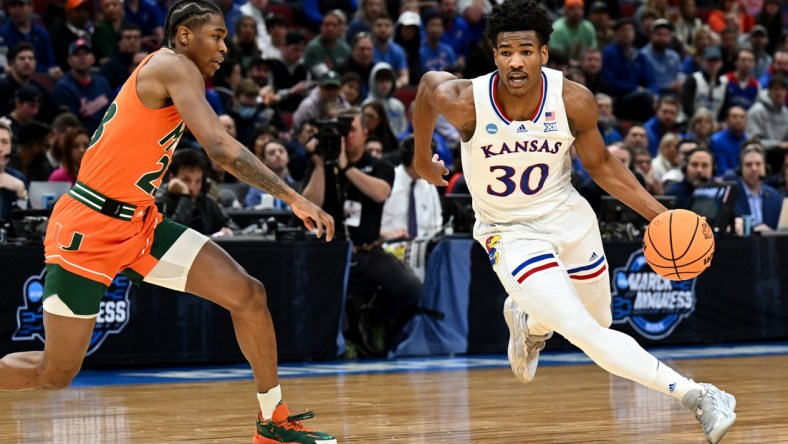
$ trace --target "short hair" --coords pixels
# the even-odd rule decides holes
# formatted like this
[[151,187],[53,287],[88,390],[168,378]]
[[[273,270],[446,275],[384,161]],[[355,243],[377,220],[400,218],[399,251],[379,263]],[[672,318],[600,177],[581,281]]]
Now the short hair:
[[11,139],[13,140],[14,135],[13,130],[9,123],[3,119],[0,119],[0,130],[6,130],[8,133]]
[[287,28],[289,24],[286,18],[280,14],[270,12],[272,13],[265,14],[265,23],[267,28],[271,28],[277,26],[281,26]]
[[193,30],[209,21],[212,15],[224,16],[218,5],[212,1],[208,0],[179,0],[171,5],[164,23],[164,29],[163,44],[166,46],[172,46],[175,33],[179,26],[184,26],[189,29]]
[[673,95],[665,95],[658,98],[657,109],[658,109],[665,104],[671,105],[675,107],[679,110],[681,109],[681,103],[677,97]]
[[137,31],[141,33],[139,34],[142,34],[142,30],[140,26],[138,24],[131,22],[123,22],[121,25],[119,32],[119,36],[123,34],[123,32],[132,31]]
[[766,162],[766,153],[764,148],[758,140],[747,140],[743,145],[740,153],[739,160],[739,165],[742,165],[745,155],[753,152],[758,153],[765,164]]
[[499,34],[504,32],[535,31],[541,45],[548,45],[550,36],[553,30],[551,22],[545,10],[534,0],[506,0],[502,3],[495,4],[487,18],[487,23],[483,34],[491,44],[493,48],[497,48],[497,38]]
[[54,119],[52,123],[53,130],[59,133],[65,133],[68,129],[81,126],[79,119],[76,115],[70,112],[64,112],[57,115]]
[[172,162],[170,168],[170,174],[174,176],[176,175],[180,169],[187,168],[196,168],[201,170],[205,176],[208,171],[208,164],[204,155],[197,150],[189,148],[183,148],[179,149],[176,149],[172,157]]
[[352,83],[354,82],[359,84],[359,85],[363,84],[363,82],[361,76],[357,73],[353,71],[349,71],[342,75],[341,80],[341,84],[344,85],[348,83]]
[[28,51],[33,52],[34,58],[36,54],[36,51],[34,45],[27,41],[23,41],[18,43],[11,48],[8,53],[8,61],[12,63],[21,52]]
[[242,78],[236,86],[234,91],[235,97],[248,96],[257,96],[260,90],[259,86],[252,80],[248,78]]

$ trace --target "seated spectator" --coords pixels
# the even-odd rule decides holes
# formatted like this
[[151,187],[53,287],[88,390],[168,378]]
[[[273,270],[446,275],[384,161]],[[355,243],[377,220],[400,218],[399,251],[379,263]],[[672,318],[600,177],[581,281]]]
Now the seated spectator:
[[302,56],[306,44],[306,40],[303,29],[288,29],[289,23],[282,15],[274,13],[267,13],[265,16],[266,29],[270,37],[271,44],[266,54],[266,58],[273,60],[283,60],[285,48],[288,45],[286,36],[288,32],[293,32],[304,37],[300,50]]
[[771,45],[766,28],[761,25],[756,25],[752,29],[746,42],[749,44],[755,59],[755,63],[753,75],[757,80],[758,78],[762,88],[766,86],[760,80],[768,71],[774,61],[771,54],[775,53],[776,49],[768,49]]
[[408,125],[405,107],[403,103],[394,96],[397,87],[396,85],[395,74],[391,66],[386,63],[381,62],[376,64],[370,74],[369,81],[370,88],[369,95],[363,104],[374,101],[380,102],[386,111],[388,117],[390,128],[395,135],[401,134],[407,130]]
[[63,150],[65,136],[70,130],[82,127],[77,117],[73,114],[69,112],[62,112],[52,121],[53,141],[51,149],[47,150],[46,155],[48,161],[53,170],[61,166],[60,154]]
[[409,79],[408,63],[404,49],[392,40],[394,30],[392,20],[388,13],[384,12],[375,19],[373,28],[374,44],[374,48],[373,61],[376,65],[382,62],[388,64],[395,73],[395,86],[398,88],[408,85]]
[[64,73],[70,69],[68,61],[71,55],[70,50],[72,43],[79,39],[82,39],[90,42],[92,30],[92,18],[95,14],[95,8],[93,0],[68,0],[64,2],[65,17],[56,20],[50,29],[51,33],[53,50],[56,63]]
[[651,26],[650,42],[640,51],[650,63],[654,71],[657,85],[661,96],[670,95],[676,95],[680,92],[682,84],[682,79],[679,75],[681,71],[681,59],[678,53],[670,47],[673,36],[673,25],[667,18],[661,18],[654,21]]
[[741,149],[746,138],[745,132],[746,122],[746,113],[741,107],[731,107],[726,120],[726,126],[712,135],[710,147],[714,154],[716,161],[716,169],[719,175],[724,175],[735,170],[738,166],[739,156]]
[[358,34],[363,33],[369,33],[373,27],[375,19],[386,11],[386,6],[384,0],[360,0],[360,6],[351,22],[349,23],[346,37],[349,43],[353,42]]
[[[610,195],[607,191],[601,188],[596,182],[589,178],[578,190],[583,197],[587,200],[594,211],[599,214],[601,210],[601,196]],[[646,184],[644,177],[637,171],[633,169],[632,160],[632,151],[627,147],[619,143],[608,146],[609,153],[623,163],[634,175],[640,184],[645,188]]]
[[377,137],[383,145],[383,156],[389,155],[398,151],[399,142],[396,136],[391,130],[387,114],[385,109],[381,103],[377,101],[371,101],[366,103],[362,107],[362,113],[367,131],[369,135]]
[[289,157],[288,170],[292,178],[301,184],[305,173],[309,165],[311,165],[310,153],[315,152],[315,147],[318,141],[317,136],[318,130],[313,121],[308,121],[299,126],[293,128],[293,135],[292,139],[288,144],[288,155]]
[[[237,59],[241,64],[243,72],[249,74],[253,64],[258,63],[265,63],[270,70],[270,59],[264,59],[261,49],[257,45],[257,25],[253,17],[244,15],[238,19],[235,29],[236,31],[234,36],[231,40],[231,44],[228,44],[228,50],[227,57]],[[267,82],[262,83],[258,82],[260,87],[265,86]]]
[[240,62],[233,58],[228,57],[222,62],[212,78],[212,88],[218,96],[223,110],[228,111],[233,108],[234,92],[242,78],[242,68]]
[[120,0],[100,0],[98,4],[101,19],[96,24],[91,41],[95,51],[95,55],[99,65],[102,65],[113,56],[118,53],[118,44],[120,40],[121,28],[124,23],[124,15],[123,2]]
[[682,138],[695,140],[700,145],[708,147],[711,143],[711,136],[716,130],[716,118],[707,108],[698,108],[690,119],[686,127],[687,132],[682,135]]
[[238,84],[235,91],[235,98],[234,107],[228,113],[236,123],[237,140],[248,147],[251,140],[252,135],[256,127],[268,127],[272,125],[280,129],[284,129],[285,125],[280,113],[275,108],[267,106],[265,102],[260,99],[260,88],[251,79],[241,79]]
[[712,30],[720,34],[724,29],[732,24],[742,33],[748,33],[755,23],[754,18],[746,12],[737,0],[720,0],[718,8],[711,11],[708,18],[708,23]]
[[121,26],[119,39],[117,45],[117,52],[108,58],[102,65],[99,72],[110,84],[113,91],[121,87],[130,76],[133,71],[132,65],[134,65],[134,56],[141,51],[142,47],[141,42],[141,32],[138,26],[132,23],[128,23]]
[[696,30],[693,39],[693,44],[688,54],[684,56],[682,63],[682,72],[688,76],[700,70],[703,60],[705,49],[711,46],[718,44],[719,36],[707,26],[705,25]]
[[695,45],[694,38],[696,32],[704,25],[698,15],[698,10],[696,0],[687,0],[679,2],[679,13],[675,21],[675,33],[676,37],[687,50]]
[[154,2],[150,0],[123,0],[124,12],[124,20],[138,25],[142,34],[142,44],[145,49],[149,51],[154,51],[160,49],[163,36],[163,26],[165,17],[161,16]]
[[679,140],[676,148],[678,165],[675,166],[667,170],[661,177],[661,182],[665,190],[674,183],[681,182],[684,178],[684,174],[682,165],[685,165],[688,154],[696,148],[705,146],[692,139],[683,139]]
[[[374,48],[372,36],[368,33],[361,33],[352,40],[352,44],[351,55],[344,65],[340,66],[336,72],[343,74],[350,72],[354,72],[358,74],[362,80],[362,97],[367,98],[369,87],[368,81],[373,65]],[[377,2],[382,0],[369,0],[367,1]]]
[[226,214],[217,202],[208,195],[207,162],[204,155],[199,151],[187,148],[180,148],[174,154],[168,173],[169,181],[163,185],[156,196],[156,204],[164,216],[206,235],[232,235],[233,229],[237,229],[234,223]]
[[727,78],[719,76],[722,63],[722,54],[718,46],[711,46],[705,49],[700,71],[695,72],[687,78],[683,86],[681,95],[684,114],[691,117],[698,108],[705,108],[712,112],[715,120],[719,120],[719,113],[725,100],[725,96],[727,85]]
[[550,50],[554,49],[561,50],[570,60],[579,61],[586,50],[597,47],[596,31],[592,23],[584,18],[585,11],[583,0],[564,0],[564,15],[556,20],[553,24],[554,31],[550,36]]
[[597,48],[592,48],[585,51],[580,62],[580,68],[585,79],[585,85],[593,94],[606,93],[610,90],[609,89],[602,74],[603,67],[602,64],[602,52]]
[[356,106],[360,106],[363,101],[362,90],[363,81],[357,73],[353,72],[347,72],[341,76],[340,97],[351,107]]
[[36,21],[31,0],[12,0],[7,2],[8,10],[8,20],[0,28],[0,45],[12,48],[22,42],[27,42],[33,45],[37,56],[36,71],[47,74],[57,80],[62,74],[62,70],[56,63],[50,35],[46,28]]
[[383,206],[380,235],[385,239],[396,239],[405,238],[409,239],[424,238],[429,238],[437,234],[440,230],[443,222],[442,209],[437,187],[430,184],[418,176],[413,165],[414,141],[413,137],[408,137],[401,142],[400,151],[401,164],[395,168],[395,176],[391,191]]
[[50,91],[48,87],[32,78],[37,66],[35,50],[32,44],[24,41],[10,48],[7,56],[8,64],[5,76],[0,77],[0,116],[4,116],[13,110],[15,96],[18,89],[25,85],[30,85],[38,89],[41,96],[41,107],[37,116],[39,120],[47,122],[54,118],[55,108]]
[[323,74],[320,78],[318,88],[314,88],[300,104],[293,115],[293,128],[300,128],[308,121],[321,118],[325,115],[326,111],[329,107],[334,106],[341,108],[347,107],[347,104],[340,95],[341,80],[338,74],[332,70]]
[[304,57],[304,62],[314,78],[318,78],[324,73],[332,70],[336,71],[338,67],[344,65],[350,56],[351,50],[347,42],[342,38],[342,34],[345,24],[345,19],[344,15],[336,11],[330,11],[323,16],[319,35],[312,39],[306,46]]
[[452,47],[441,41],[444,34],[444,27],[442,19],[438,12],[434,10],[430,10],[424,14],[425,39],[421,45],[418,56],[419,64],[419,77],[430,71],[443,71],[448,69],[457,65],[457,57]]
[[755,60],[751,49],[747,48],[739,48],[737,52],[735,64],[736,69],[723,75],[727,78],[727,83],[725,97],[725,101],[721,110],[722,114],[727,115],[727,110],[732,106],[739,106],[748,111],[755,102],[761,88],[759,83],[753,74]]
[[410,86],[417,86],[421,75],[419,54],[422,44],[421,27],[422,21],[419,12],[409,11],[402,12],[397,21],[395,30],[394,41],[402,47],[405,52],[408,65]]
[[770,78],[767,90],[760,92],[757,102],[747,113],[747,124],[745,130],[747,138],[758,138],[765,148],[775,148],[788,149],[788,107],[784,106],[788,92],[788,78],[779,73]]
[[17,201],[27,201],[28,195],[25,176],[19,171],[9,166],[9,162],[11,157],[11,142],[13,135],[10,126],[0,120],[0,220],[7,221],[12,211],[17,205]]
[[16,152],[12,153],[11,160],[9,165],[13,168],[21,172],[28,181],[47,181],[51,173],[54,169],[47,159],[47,151],[53,146],[54,140],[54,134],[50,126],[38,121],[34,120],[21,126],[17,140],[18,144]]
[[438,0],[438,8],[444,24],[444,32],[441,41],[451,46],[457,58],[457,65],[463,69],[467,66],[468,59],[472,45],[469,36],[468,24],[458,13],[458,0]]
[[[289,162],[288,151],[282,141],[274,139],[268,141],[263,145],[261,150],[255,149],[255,155],[275,174],[286,184],[297,191],[301,188],[299,185],[289,174],[287,167]],[[244,200],[244,206],[259,209],[273,209],[290,210],[289,206],[286,202],[267,193],[255,187],[250,187]]]
[[714,174],[714,155],[708,148],[702,147],[698,147],[688,153],[686,159],[682,165],[681,169],[684,174],[683,180],[668,186],[665,191],[665,195],[676,197],[676,209],[688,209],[690,200],[695,188],[710,183]]
[[606,146],[616,142],[624,140],[617,128],[618,126],[618,122],[613,112],[613,101],[611,97],[603,93],[596,93],[596,99],[599,111],[598,116],[598,127]]
[[663,96],[659,99],[655,116],[648,120],[644,125],[648,138],[648,149],[652,156],[657,156],[658,146],[663,136],[669,133],[678,133],[677,120],[681,103],[673,96],[667,96]]
[[302,58],[306,40],[302,30],[289,30],[286,35],[284,47],[280,59],[272,60],[271,66],[273,81],[273,86],[277,96],[278,107],[280,111],[292,113],[297,109],[300,103],[308,92],[308,70]]
[[112,100],[114,96],[114,91],[107,80],[99,74],[94,74],[92,70],[95,60],[89,40],[78,39],[69,46],[68,64],[71,69],[56,83],[53,93],[54,102],[60,106],[64,106],[71,112],[78,116],[81,122],[91,133],[96,130]]
[[739,217],[747,215],[753,216],[752,231],[757,232],[772,231],[776,229],[780,215],[784,196],[775,189],[763,182],[766,175],[765,159],[765,152],[763,147],[756,143],[751,143],[743,148],[740,158],[740,165],[738,185],[740,192],[734,207],[734,214]]
[[[18,134],[20,129],[23,124],[29,123],[36,119],[40,109],[41,101],[41,93],[35,86],[29,85],[24,85],[17,89],[13,99],[14,106],[12,111],[6,115],[1,117],[10,125],[13,134]],[[16,139],[12,143],[16,146]]]
[[70,182],[72,186],[76,183],[77,178],[82,159],[89,145],[90,139],[90,135],[84,127],[69,129],[63,137],[63,143],[59,146],[60,152],[58,157],[61,161],[61,165],[50,174],[48,180],[51,182],[55,181]]
[[766,47],[767,52],[774,53],[779,46],[779,42],[784,38],[785,28],[788,23],[785,22],[785,2],[778,0],[765,0],[761,8],[760,12],[756,17],[756,25],[750,31],[751,34],[759,26],[764,29],[764,33],[768,36],[769,43]]
[[365,151],[375,159],[381,159],[383,156],[383,143],[381,139],[375,136],[369,135],[365,142]]
[[653,195],[662,195],[664,191],[661,181],[656,177],[652,168],[652,157],[647,149],[637,148],[632,150],[633,154],[632,169],[643,177],[645,183],[645,187],[648,192]]
[[654,177],[661,182],[663,175],[670,170],[679,166],[680,161],[678,153],[679,136],[673,133],[666,133],[659,142],[658,151],[657,156],[653,158],[650,169]]
[[629,128],[626,134],[623,143],[628,147],[632,149],[639,148],[649,148],[649,138],[648,134],[646,130],[643,126],[639,125],[634,125]]

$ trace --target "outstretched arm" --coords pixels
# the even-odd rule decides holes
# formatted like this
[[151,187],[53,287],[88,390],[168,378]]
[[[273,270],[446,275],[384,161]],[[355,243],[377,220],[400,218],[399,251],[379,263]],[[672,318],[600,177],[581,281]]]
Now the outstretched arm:
[[268,193],[288,203],[296,216],[300,218],[308,229],[316,229],[319,237],[325,229],[327,241],[331,239],[334,233],[334,222],[332,217],[292,189],[267,167],[249,150],[228,134],[205,98],[204,82],[196,66],[183,56],[173,56],[171,61],[164,67],[160,65],[153,73],[163,83],[167,96],[171,98],[181,116],[207,154],[224,168],[243,181]]
[[596,183],[611,195],[640,214],[649,221],[662,212],[667,209],[650,195],[639,183],[632,172],[628,169],[617,159],[608,152],[597,126],[598,110],[594,97],[586,88],[566,79],[564,83],[563,96],[570,127],[575,137],[574,145],[578,155],[584,167]]
[[460,130],[463,140],[467,140],[472,136],[475,125],[475,114],[472,85],[469,80],[459,80],[454,75],[444,72],[428,72],[421,79],[415,101],[413,120],[415,149],[414,156],[414,166],[418,174],[431,184],[445,186],[449,184],[442,177],[449,173],[440,159],[432,155],[431,144],[433,133],[439,115],[443,115],[449,122]]

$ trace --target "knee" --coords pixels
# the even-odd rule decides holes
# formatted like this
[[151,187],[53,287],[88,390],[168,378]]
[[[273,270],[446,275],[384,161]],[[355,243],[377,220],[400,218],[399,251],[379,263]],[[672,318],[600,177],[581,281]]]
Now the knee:
[[255,311],[267,309],[267,294],[264,285],[258,280],[246,274],[241,281],[237,289],[237,296],[231,299],[231,304],[228,308],[231,312],[240,311]]

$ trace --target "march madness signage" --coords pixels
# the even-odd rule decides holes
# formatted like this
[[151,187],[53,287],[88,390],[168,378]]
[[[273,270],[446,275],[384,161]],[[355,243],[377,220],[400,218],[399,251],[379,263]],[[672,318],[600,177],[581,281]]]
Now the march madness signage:
[[[129,293],[131,286],[129,279],[123,275],[118,274],[110,285],[100,303],[100,311],[96,319],[96,323],[86,355],[90,355],[95,352],[109,335],[120,333],[128,323],[130,311]],[[39,340],[43,343],[46,339],[43,324],[43,294],[46,269],[45,267],[40,274],[28,277],[23,288],[23,304],[17,308],[17,328],[12,337],[12,341],[24,341]]]
[[616,268],[612,277],[612,311],[614,324],[629,323],[640,335],[653,340],[662,339],[670,335],[680,322],[695,310],[696,301],[695,288],[696,279],[681,281],[672,281],[655,274],[647,263],[640,249],[631,254],[625,267]]

